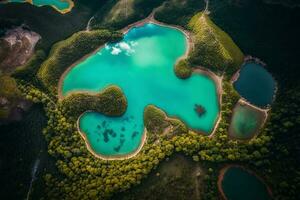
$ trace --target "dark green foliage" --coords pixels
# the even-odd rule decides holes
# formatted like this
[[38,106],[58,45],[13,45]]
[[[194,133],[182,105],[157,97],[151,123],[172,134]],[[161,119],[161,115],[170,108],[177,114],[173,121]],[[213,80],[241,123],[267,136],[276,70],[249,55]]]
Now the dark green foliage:
[[64,71],[72,64],[87,54],[91,52],[101,45],[107,42],[113,42],[122,38],[122,34],[117,32],[112,32],[105,30],[97,30],[95,31],[84,31],[76,33],[68,39],[59,42],[54,45],[53,46],[46,61],[42,65],[38,72],[37,76],[41,81],[46,88],[53,94],[57,94],[57,85],[60,78]]
[[185,134],[189,131],[187,127],[183,122],[176,118],[168,118],[165,112],[164,112],[158,108],[153,105],[149,105],[145,108],[144,113],[144,123],[147,130],[147,131],[151,134],[147,136],[151,138],[147,139],[150,141],[155,140],[157,139],[159,135],[166,135],[170,138],[176,135]]
[[185,134],[189,131],[187,126],[181,121],[178,119],[174,118],[170,118],[169,120],[168,118],[168,121],[170,124],[172,128],[171,127],[170,133],[173,135]]
[[158,134],[162,134],[164,131],[169,125],[166,120],[167,116],[166,115],[163,111],[156,107],[152,105],[149,105],[145,108],[144,113],[144,123],[147,130],[151,133]]
[[189,56],[189,62],[195,66],[200,65],[216,72],[224,72],[228,75],[232,75],[239,69],[243,62],[244,56],[239,48],[232,40],[229,35],[228,35],[213,23],[205,13],[200,12],[191,19],[188,26],[194,35],[194,40],[195,46]]
[[30,82],[31,81],[36,82],[36,75],[42,63],[46,58],[45,52],[42,50],[37,50],[31,58],[23,65],[17,68],[16,69],[13,73],[12,76],[19,79],[25,80]]
[[74,118],[78,118],[80,114],[81,114],[88,110],[96,111],[109,116],[119,116],[123,114],[126,110],[127,106],[127,102],[126,98],[119,87],[115,86],[110,86],[101,92],[96,94],[86,93],[74,93],[66,96],[60,103],[60,105],[65,112],[69,116],[73,116]]
[[204,9],[204,1],[194,0],[168,0],[162,5],[164,6],[159,7],[156,13],[155,14],[155,19],[162,22],[170,24],[174,24],[182,26],[187,28],[187,25],[192,16],[199,12],[199,11]]
[[19,101],[21,98],[21,93],[18,88],[15,79],[7,75],[0,75],[0,119],[6,119],[10,113],[11,109],[17,106]]
[[201,196],[206,183],[203,183],[204,176],[207,174],[202,166],[204,164],[201,162],[194,162],[191,158],[184,156],[180,154],[175,154],[160,163],[158,167],[145,179],[138,185],[129,190],[119,194],[117,194],[111,199],[116,200],[197,200],[202,199]]
[[177,77],[183,79],[189,78],[191,75],[193,70],[192,69],[189,65],[187,60],[185,59],[178,61],[175,66],[174,70]]
[[149,1],[141,0],[109,0],[104,6],[95,16],[95,18],[92,22],[93,29],[105,28],[112,29],[116,30],[124,27],[130,24],[147,17],[151,13],[153,9],[159,6],[165,0],[153,0]]

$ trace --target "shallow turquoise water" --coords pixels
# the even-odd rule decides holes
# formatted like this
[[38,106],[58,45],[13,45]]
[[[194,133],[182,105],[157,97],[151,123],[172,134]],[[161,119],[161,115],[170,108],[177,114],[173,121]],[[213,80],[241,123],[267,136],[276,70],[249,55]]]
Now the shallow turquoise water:
[[275,81],[270,73],[262,66],[258,64],[254,63],[248,63],[244,65],[240,71],[240,75],[237,81],[234,82],[234,88],[238,91],[240,95],[253,104],[260,107],[265,107],[271,104],[273,100],[274,95],[276,86]]
[[239,167],[230,167],[225,173],[224,178],[222,182],[222,187],[225,194],[228,200],[271,200],[271,198],[266,187],[257,177],[243,169]]
[[[68,8],[69,8],[70,4],[69,6],[70,3],[66,1],[60,0],[32,0],[33,4],[34,5],[38,6],[42,6],[46,5],[53,6],[60,10],[64,10]],[[25,0],[9,0],[9,2],[17,2],[24,3],[27,1]]]
[[231,122],[230,127],[230,135],[235,138],[240,139],[249,139],[253,137],[257,132],[261,126],[264,120],[263,114],[256,110],[248,106],[244,105],[244,106],[239,104],[235,109],[234,112]]
[[[190,78],[186,80],[182,80],[176,77],[173,70],[173,67],[177,59],[185,53],[187,49],[187,42],[184,34],[178,30],[149,23],[140,27],[131,29],[124,37],[122,41],[116,44],[107,45],[96,53],[70,70],[64,79],[62,91],[64,96],[71,91],[84,90],[95,91],[99,91],[112,84],[119,86],[125,94],[128,101],[128,107],[125,114],[121,117],[107,117],[98,113],[92,112],[85,113],[80,119],[80,129],[85,133],[90,144],[93,150],[97,153],[110,156],[127,154],[137,149],[140,144],[142,135],[144,129],[143,118],[143,113],[144,109],[147,105],[152,104],[162,109],[170,116],[176,116],[186,123],[189,127],[209,134],[212,130],[216,121],[219,110],[216,85],[212,79],[204,75],[195,74]],[[200,104],[206,109],[206,113],[200,118],[194,110],[195,104]]]

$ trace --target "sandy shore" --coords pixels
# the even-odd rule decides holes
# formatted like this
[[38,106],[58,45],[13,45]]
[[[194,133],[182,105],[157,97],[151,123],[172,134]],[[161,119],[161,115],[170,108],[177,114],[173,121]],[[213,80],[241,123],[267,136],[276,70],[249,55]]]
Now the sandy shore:
[[257,175],[254,171],[250,170],[243,166],[235,164],[229,164],[227,165],[221,169],[219,173],[217,185],[218,185],[218,189],[221,195],[222,199],[227,200],[227,198],[224,192],[222,187],[222,183],[224,178],[224,176],[227,170],[232,167],[237,167],[242,169],[246,171],[252,175],[253,175],[263,183],[266,187],[269,195],[272,197],[272,191],[271,189],[260,176]]

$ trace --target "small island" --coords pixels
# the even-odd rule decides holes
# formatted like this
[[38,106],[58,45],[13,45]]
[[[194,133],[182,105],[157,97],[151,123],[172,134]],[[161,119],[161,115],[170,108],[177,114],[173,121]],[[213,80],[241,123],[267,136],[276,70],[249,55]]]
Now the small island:
[[195,111],[198,115],[200,117],[206,113],[206,111],[204,107],[198,104],[195,104],[194,111],[195,109]]

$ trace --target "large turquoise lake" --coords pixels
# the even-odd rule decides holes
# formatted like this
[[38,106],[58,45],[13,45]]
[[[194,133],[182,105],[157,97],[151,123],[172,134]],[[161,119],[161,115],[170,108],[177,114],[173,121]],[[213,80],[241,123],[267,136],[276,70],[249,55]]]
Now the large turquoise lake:
[[[214,81],[209,77],[203,74],[194,74],[188,79],[184,80],[177,78],[173,70],[174,65],[179,57],[184,55],[187,50],[187,40],[185,35],[179,30],[151,23],[147,23],[140,27],[132,28],[125,35],[123,40],[114,44],[108,44],[97,52],[70,70],[64,78],[62,86],[62,91],[63,95],[73,91],[86,90],[96,92],[100,91],[110,85],[117,85],[123,90],[128,102],[128,107],[124,115],[120,117],[108,117],[96,112],[87,112],[80,118],[79,123],[81,131],[85,134],[91,148],[95,153],[106,156],[119,156],[131,153],[138,149],[141,143],[142,135],[144,131],[143,114],[144,109],[147,105],[152,104],[160,108],[170,116],[178,117],[192,129],[202,132],[208,136],[213,129],[217,119],[219,111],[219,107],[217,91],[217,87]],[[203,106],[206,111],[204,115],[200,116],[195,112],[195,104]]]
[[[60,11],[63,11],[70,8],[70,1],[66,0],[32,0],[32,4],[36,6],[47,6],[45,5],[51,6],[55,8]],[[31,2],[27,0],[8,0],[8,2],[17,2],[22,3]]]

